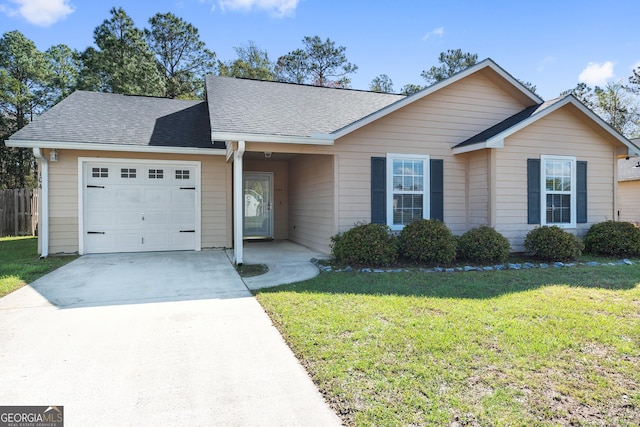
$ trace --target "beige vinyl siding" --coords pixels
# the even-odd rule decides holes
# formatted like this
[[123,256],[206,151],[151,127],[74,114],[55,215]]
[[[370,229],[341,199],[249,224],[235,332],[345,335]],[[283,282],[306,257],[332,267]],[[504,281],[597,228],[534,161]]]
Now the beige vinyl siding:
[[227,196],[231,194],[231,164],[226,164],[224,156],[188,156],[180,157],[176,156],[165,160],[196,160],[201,161],[201,245],[202,249],[227,247],[232,247],[231,201]]
[[536,122],[506,139],[504,148],[495,150],[495,200],[496,229],[510,239],[513,251],[524,251],[522,244],[527,232],[536,227],[527,223],[527,158],[539,158],[543,155],[575,156],[578,161],[587,161],[587,193],[588,207],[586,224],[577,224],[577,229],[568,229],[581,237],[593,223],[614,219],[615,194],[616,186],[615,179],[616,147],[599,133],[585,123],[584,119],[570,105],[560,109]]
[[476,228],[482,225],[490,225],[490,197],[489,180],[490,176],[489,171],[489,164],[490,150],[482,150],[467,153],[467,176],[468,200],[467,204],[468,208],[468,229]]
[[231,247],[230,206],[226,195],[231,192],[230,173],[230,165],[225,164],[225,156],[201,156],[134,153],[121,153],[69,150],[59,150],[59,162],[49,162],[49,180],[50,254],[77,252],[79,247],[78,236],[78,157],[132,159],[147,159],[163,161],[178,160],[201,162],[201,248]]
[[618,182],[618,209],[620,213],[619,220],[622,221],[631,222],[640,225],[640,180],[633,181],[622,181]]
[[[345,231],[359,221],[370,221],[370,160],[372,156],[385,157],[388,153],[429,155],[431,159],[444,159],[444,220],[454,233],[460,234],[468,228],[467,203],[472,201],[467,197],[466,156],[453,156],[451,147],[522,110],[525,106],[515,100],[506,92],[482,74],[475,74],[444,88],[336,141],[334,149],[338,156],[338,225],[340,231]],[[488,213],[481,200],[481,184],[474,188],[474,208],[473,221],[486,224]]]
[[289,239],[300,244],[324,253],[330,253],[330,236],[335,234],[334,219],[334,157],[324,155],[300,155],[291,160],[289,167],[290,184],[289,189]]
[[288,216],[289,212],[288,201],[288,161],[283,161],[246,159],[243,165],[245,172],[269,172],[273,173],[273,191],[274,236],[275,239],[288,239]]
[[[78,252],[78,187],[77,156],[76,152],[60,150],[57,162],[49,162],[49,254],[70,253]],[[47,159],[49,155],[46,150],[43,154]]]
[[52,255],[57,254],[63,254],[76,253],[78,250],[78,222],[77,217],[50,217],[49,225],[50,231],[49,233],[50,245],[49,253]]

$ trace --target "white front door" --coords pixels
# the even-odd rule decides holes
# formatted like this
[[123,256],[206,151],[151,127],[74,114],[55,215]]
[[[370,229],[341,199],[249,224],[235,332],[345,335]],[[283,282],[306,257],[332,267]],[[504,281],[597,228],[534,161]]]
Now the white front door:
[[262,172],[248,172],[243,174],[243,234],[245,239],[273,239],[273,174]]
[[96,161],[84,163],[83,170],[83,253],[92,253],[185,250],[198,249],[196,235],[200,232],[196,213],[199,185],[197,181],[195,165],[145,161],[131,162]]

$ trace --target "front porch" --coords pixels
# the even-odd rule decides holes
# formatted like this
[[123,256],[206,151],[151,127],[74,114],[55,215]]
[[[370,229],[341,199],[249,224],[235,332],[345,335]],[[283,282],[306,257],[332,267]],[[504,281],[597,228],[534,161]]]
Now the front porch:
[[[233,163],[233,216],[234,242],[233,261],[237,264],[248,262],[244,250],[249,242],[262,240],[289,241],[306,247],[318,254],[330,254],[330,237],[337,232],[336,217],[334,209],[335,203],[334,163],[335,159],[334,155],[299,152],[282,152],[264,151],[275,147],[257,144],[246,144],[246,151],[237,150],[232,153]],[[295,150],[302,151],[299,146]]]

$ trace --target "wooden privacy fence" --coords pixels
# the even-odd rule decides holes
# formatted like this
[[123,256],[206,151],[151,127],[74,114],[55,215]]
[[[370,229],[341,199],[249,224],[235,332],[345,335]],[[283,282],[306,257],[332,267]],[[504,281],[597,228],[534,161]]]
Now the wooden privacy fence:
[[38,213],[39,193],[38,189],[31,190],[27,189],[10,189],[6,190],[0,190],[0,237],[9,236],[19,236],[36,235],[38,227]]

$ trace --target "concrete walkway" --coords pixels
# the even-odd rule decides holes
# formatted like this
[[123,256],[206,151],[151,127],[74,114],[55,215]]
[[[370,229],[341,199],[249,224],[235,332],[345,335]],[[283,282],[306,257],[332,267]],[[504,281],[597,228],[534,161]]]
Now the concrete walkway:
[[305,371],[232,267],[223,251],[98,255],[84,256],[0,300],[0,401],[2,405],[64,405],[66,426],[106,425],[281,426],[339,426],[340,420],[327,405]]
[[[254,290],[307,280],[319,275],[319,269],[309,260],[314,259],[325,259],[329,257],[287,240],[278,240],[274,241],[263,241],[245,242],[244,249],[244,264],[267,264],[269,272],[260,276],[244,278],[244,283],[249,289]],[[227,250],[228,257],[233,260],[233,250]]]

